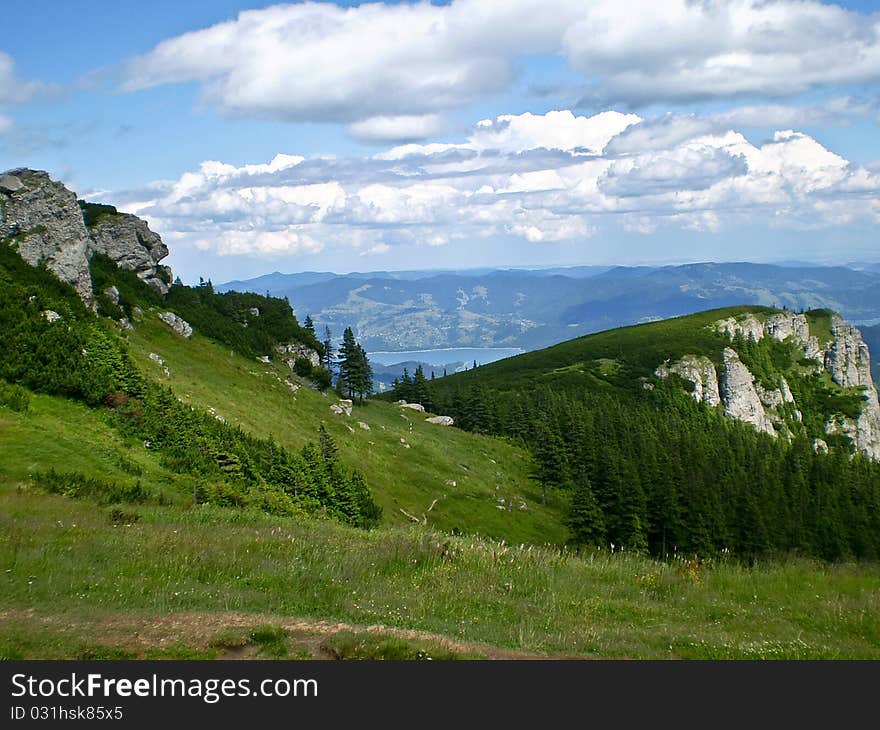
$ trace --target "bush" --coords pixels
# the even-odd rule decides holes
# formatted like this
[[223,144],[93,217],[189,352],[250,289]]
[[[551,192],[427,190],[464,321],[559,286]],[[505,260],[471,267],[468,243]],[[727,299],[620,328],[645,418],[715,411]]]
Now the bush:
[[311,363],[308,359],[301,357],[297,357],[294,362],[293,369],[296,374],[302,377],[308,378],[311,377],[313,368]]
[[104,481],[93,477],[89,477],[79,472],[58,472],[52,468],[45,472],[38,472],[33,475],[33,481],[39,487],[51,493],[78,499],[89,499],[103,505],[107,505],[119,503],[143,503],[148,500],[149,494],[142,486],[139,480],[131,484],[122,484]]
[[29,392],[23,387],[0,380],[0,406],[5,406],[16,412],[25,412],[29,409],[30,396]]

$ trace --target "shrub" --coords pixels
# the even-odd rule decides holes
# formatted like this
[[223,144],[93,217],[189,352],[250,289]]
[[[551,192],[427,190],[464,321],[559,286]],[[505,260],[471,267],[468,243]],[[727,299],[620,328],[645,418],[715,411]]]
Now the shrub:
[[0,406],[5,406],[16,412],[24,412],[28,410],[30,401],[30,393],[23,387],[0,380]]

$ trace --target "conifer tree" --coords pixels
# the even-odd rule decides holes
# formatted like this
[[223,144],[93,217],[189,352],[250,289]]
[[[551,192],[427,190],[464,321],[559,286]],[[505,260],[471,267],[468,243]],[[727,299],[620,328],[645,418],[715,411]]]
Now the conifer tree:
[[588,478],[584,474],[574,489],[570,510],[566,522],[571,534],[570,542],[579,546],[595,547],[605,544],[605,525],[604,516],[594,495]]

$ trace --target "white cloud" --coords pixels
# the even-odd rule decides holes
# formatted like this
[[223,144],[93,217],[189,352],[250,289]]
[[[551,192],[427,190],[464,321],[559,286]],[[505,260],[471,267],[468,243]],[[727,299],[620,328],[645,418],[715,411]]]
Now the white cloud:
[[439,115],[435,114],[426,115],[378,116],[356,122],[348,126],[349,133],[354,137],[367,142],[402,142],[408,140],[419,140],[439,134],[443,128],[443,123]]
[[545,244],[563,241],[579,242],[607,229],[649,234],[663,227],[713,232],[743,224],[764,223],[767,227],[818,228],[862,221],[880,223],[880,170],[856,166],[802,132],[782,130],[758,146],[738,131],[724,130],[713,117],[673,116],[642,120],[611,112],[581,118],[565,111],[542,115],[507,115],[478,123],[464,140],[443,144],[407,145],[361,159],[310,158],[279,154],[270,163],[239,166],[209,160],[174,181],[162,182],[108,201],[146,217],[155,229],[175,240],[226,255],[302,255],[328,248],[366,256],[386,253],[401,245],[443,246],[453,241],[498,237]]
[[[328,3],[306,2],[245,11],[232,20],[165,40],[127,65],[123,89],[130,91],[189,80],[200,83],[204,99],[225,113],[286,120],[332,121],[350,124],[352,133],[371,140],[402,140],[435,134],[438,113],[486,98],[510,88],[517,77],[517,61],[531,55],[562,55],[589,87],[588,95],[601,101],[631,105],[738,97],[780,97],[834,85],[880,81],[880,18],[812,0],[642,0],[624,3],[619,0],[456,0],[449,5],[373,3],[344,8]],[[602,141],[587,138],[585,147],[593,148]]]
[[0,135],[4,134],[12,130],[14,124],[12,119],[4,115],[0,115]]
[[564,47],[571,64],[596,82],[595,94],[611,102],[644,103],[658,101],[687,101],[745,96],[775,96],[797,94],[813,88],[839,84],[871,82],[880,79],[880,16],[862,14],[813,0],[708,0],[700,3],[689,0],[652,0],[635,4],[606,0],[595,0],[584,5],[584,16],[565,31]]

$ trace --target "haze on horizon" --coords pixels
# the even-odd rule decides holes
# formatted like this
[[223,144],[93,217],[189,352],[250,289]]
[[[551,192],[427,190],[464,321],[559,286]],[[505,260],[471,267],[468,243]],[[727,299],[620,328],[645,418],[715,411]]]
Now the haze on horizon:
[[47,170],[86,199],[109,203],[145,218],[172,249],[168,262],[185,281],[243,279],[274,271],[350,271],[793,260],[840,264],[877,259],[876,227],[880,219],[880,16],[875,3],[778,0],[656,0],[625,4],[611,0],[457,0],[451,3],[299,3],[269,6],[235,0],[153,3],[136,7],[104,0],[83,5],[34,0],[4,16],[8,28],[0,44],[0,170],[22,166]]

